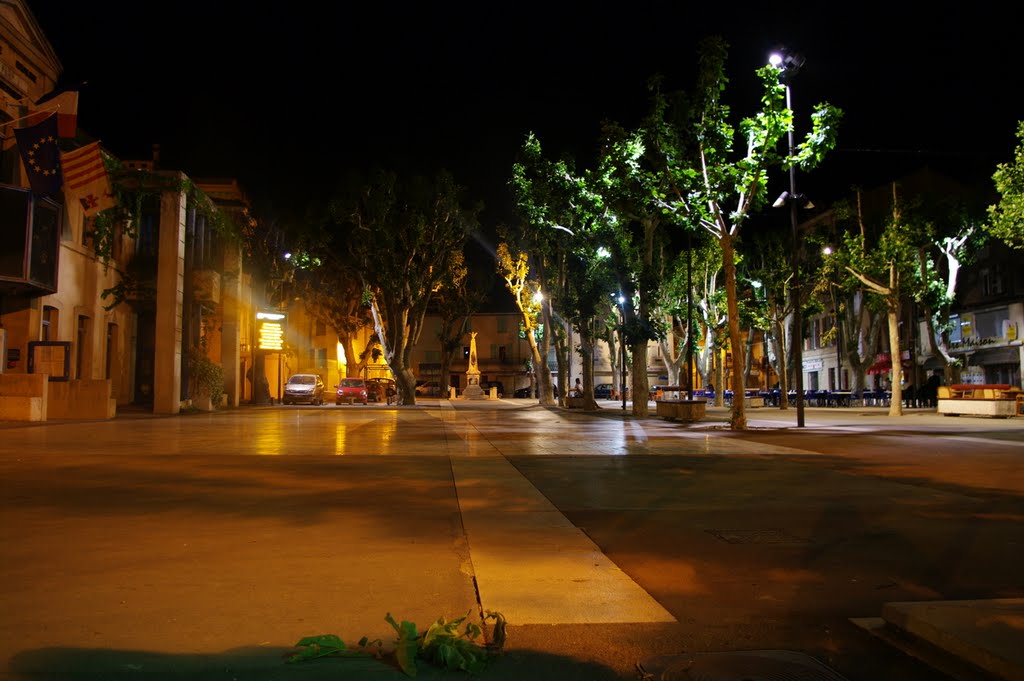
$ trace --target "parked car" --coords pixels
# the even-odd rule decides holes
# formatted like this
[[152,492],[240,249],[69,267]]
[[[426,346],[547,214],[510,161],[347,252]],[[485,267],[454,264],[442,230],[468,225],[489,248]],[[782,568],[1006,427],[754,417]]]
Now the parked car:
[[397,388],[394,380],[385,378],[372,378],[366,380],[367,396],[370,401],[379,402],[390,402],[390,398],[397,394]]
[[366,381],[361,378],[343,378],[336,387],[336,405],[340,405],[344,403],[360,403],[364,405],[368,403],[368,393]]
[[314,374],[294,374],[288,380],[284,387],[282,401],[286,405],[298,403],[307,403],[315,405],[324,405],[324,395],[325,387],[321,376]]
[[614,389],[614,385],[610,383],[603,383],[594,385],[594,399],[611,399],[615,391]]
[[[514,393],[515,398],[534,398],[533,388],[525,387],[517,389]],[[559,389],[557,385],[553,385],[553,396],[558,399],[559,396]]]
[[493,387],[497,389],[497,394],[499,398],[504,397],[504,387],[502,382],[498,381],[485,381],[480,383],[480,387],[484,392],[489,394],[491,388]]
[[440,395],[440,387],[438,381],[424,381],[417,384],[415,388],[416,395],[423,396],[436,397]]

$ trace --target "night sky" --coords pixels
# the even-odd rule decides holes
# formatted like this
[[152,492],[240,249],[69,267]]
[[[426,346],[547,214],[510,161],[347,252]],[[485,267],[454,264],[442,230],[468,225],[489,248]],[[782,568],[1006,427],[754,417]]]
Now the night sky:
[[79,103],[79,125],[121,158],[148,158],[153,143],[161,144],[163,166],[197,177],[236,177],[261,209],[282,212],[328,196],[342,170],[376,165],[428,172],[444,167],[489,207],[483,219],[491,224],[510,220],[507,182],[516,151],[527,131],[535,131],[550,153],[573,152],[585,166],[595,153],[602,119],[635,125],[647,104],[646,80],[662,73],[670,87],[690,88],[699,38],[720,34],[730,43],[728,100],[737,116],[753,114],[757,105],[754,72],[779,44],[803,54],[808,62],[792,86],[800,136],[806,129],[811,105],[826,100],[846,111],[837,149],[816,173],[800,179],[804,191],[841,194],[853,183],[870,186],[923,163],[951,165],[989,179],[996,163],[1010,160],[1024,107],[1017,105],[1024,82],[1019,51],[1020,9],[997,11],[992,3],[934,3],[836,4],[632,2],[607,4],[517,3],[482,4],[302,3],[102,1],[87,3],[36,0],[31,7],[65,68],[64,83],[87,82]]

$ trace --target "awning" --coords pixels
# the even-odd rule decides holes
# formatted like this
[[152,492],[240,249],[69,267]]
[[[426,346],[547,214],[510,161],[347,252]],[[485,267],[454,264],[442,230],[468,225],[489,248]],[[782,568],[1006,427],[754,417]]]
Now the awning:
[[892,364],[890,360],[886,359],[877,362],[869,367],[866,371],[867,374],[881,374],[890,372],[892,368]]
[[1011,346],[1007,346],[979,349],[969,354],[969,365],[976,366],[1003,364],[1019,364],[1020,360],[1020,345],[1015,345]]

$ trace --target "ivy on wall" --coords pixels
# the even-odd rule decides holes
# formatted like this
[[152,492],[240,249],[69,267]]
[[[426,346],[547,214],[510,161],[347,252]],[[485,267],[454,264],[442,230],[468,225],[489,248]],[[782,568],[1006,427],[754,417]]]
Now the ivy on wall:
[[110,301],[103,307],[109,311],[123,302],[153,300],[155,296],[156,258],[150,255],[134,255],[125,263],[115,263],[115,242],[122,238],[135,239],[139,234],[139,222],[147,203],[160,200],[164,194],[185,194],[188,207],[205,218],[206,226],[228,243],[241,243],[245,236],[230,214],[217,208],[213,201],[190,179],[181,175],[125,168],[120,160],[104,154],[104,162],[110,178],[116,205],[97,214],[91,222],[88,234],[98,259],[107,266],[114,267],[120,276],[118,284],[101,292],[102,299]]

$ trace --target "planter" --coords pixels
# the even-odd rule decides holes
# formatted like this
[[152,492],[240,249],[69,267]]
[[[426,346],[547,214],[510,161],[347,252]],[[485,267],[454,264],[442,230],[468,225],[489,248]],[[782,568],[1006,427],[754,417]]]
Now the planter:
[[656,415],[670,420],[676,420],[686,422],[694,422],[700,420],[705,417],[707,400],[658,400],[656,403]]

